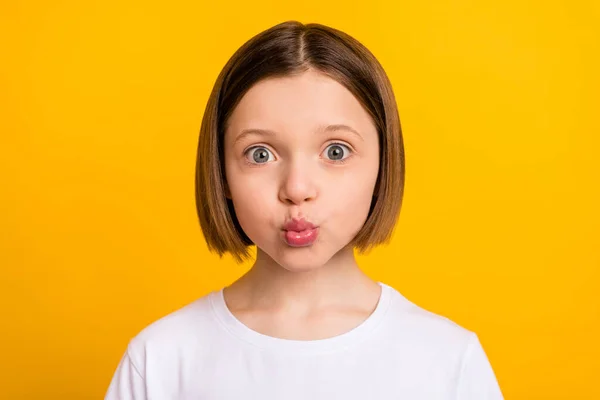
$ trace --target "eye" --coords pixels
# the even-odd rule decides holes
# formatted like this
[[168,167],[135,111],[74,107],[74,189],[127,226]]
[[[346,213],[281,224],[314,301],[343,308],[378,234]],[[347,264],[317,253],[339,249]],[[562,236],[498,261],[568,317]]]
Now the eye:
[[350,155],[351,151],[349,147],[343,144],[339,143],[334,143],[325,148],[326,157],[333,161],[342,161]]
[[246,158],[250,163],[255,164],[262,164],[266,163],[274,158],[273,154],[266,148],[261,146],[257,146],[251,148],[247,150],[245,154]]

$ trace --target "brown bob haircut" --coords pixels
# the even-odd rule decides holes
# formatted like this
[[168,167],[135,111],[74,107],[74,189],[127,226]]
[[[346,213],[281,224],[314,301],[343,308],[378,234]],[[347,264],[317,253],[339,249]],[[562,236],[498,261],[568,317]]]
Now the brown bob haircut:
[[397,107],[391,84],[383,68],[371,52],[354,38],[341,31],[317,23],[305,24],[295,21],[287,21],[274,26],[254,36],[239,48],[229,60],[219,75],[207,103],[200,130],[196,167],[196,206],[200,224],[209,250],[215,252],[220,256],[229,252],[238,263],[250,257],[249,248],[253,243],[243,231],[237,220],[231,199],[227,198],[227,185],[225,181],[223,144],[226,124],[234,109],[246,92],[259,81],[268,78],[298,75],[310,69],[318,71],[339,82],[353,94],[371,116],[378,132],[380,148],[380,166],[369,214],[365,223],[350,244],[362,254],[372,247],[389,241],[400,212],[403,197],[405,169],[403,140]]

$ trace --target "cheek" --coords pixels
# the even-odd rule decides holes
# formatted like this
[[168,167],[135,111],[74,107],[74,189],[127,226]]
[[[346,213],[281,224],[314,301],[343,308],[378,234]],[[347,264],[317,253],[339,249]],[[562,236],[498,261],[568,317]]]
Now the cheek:
[[345,226],[349,232],[356,233],[362,226],[367,218],[372,199],[378,171],[364,170],[359,173],[347,175],[330,195],[332,209],[335,213],[335,217],[339,224]]
[[240,179],[234,176],[230,190],[236,216],[242,228],[251,239],[256,236],[256,234],[269,225],[272,218],[269,213],[275,206],[273,203],[273,188],[269,186],[269,180]]

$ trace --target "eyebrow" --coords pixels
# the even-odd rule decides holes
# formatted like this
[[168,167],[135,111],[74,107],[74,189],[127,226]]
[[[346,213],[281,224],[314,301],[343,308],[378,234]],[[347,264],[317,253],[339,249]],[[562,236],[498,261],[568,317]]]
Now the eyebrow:
[[364,140],[361,134],[356,130],[350,126],[343,124],[332,124],[334,125],[329,125],[320,130],[320,131],[325,132],[334,132],[344,130],[349,132],[357,136],[359,139]]
[[[332,124],[323,127],[319,127],[316,132],[320,133],[341,131],[344,130],[349,132],[357,136],[360,140],[364,140],[362,136],[358,131],[351,127],[347,125],[343,124]],[[234,144],[241,140],[247,136],[254,135],[272,137],[276,136],[276,132],[271,130],[265,129],[258,129],[252,128],[242,130],[240,134],[235,138]]]
[[263,136],[267,136],[271,137],[276,136],[275,132],[271,130],[261,129],[245,129],[241,131],[241,132],[236,138],[234,142],[234,144],[235,144],[247,136],[254,135]]

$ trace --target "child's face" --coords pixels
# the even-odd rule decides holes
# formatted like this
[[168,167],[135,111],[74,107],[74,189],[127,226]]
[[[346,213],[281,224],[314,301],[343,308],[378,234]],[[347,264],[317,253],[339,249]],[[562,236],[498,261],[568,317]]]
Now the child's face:
[[[322,266],[349,243],[363,226],[368,214],[379,169],[379,146],[377,130],[369,114],[349,91],[333,79],[312,70],[295,77],[273,78],[259,82],[247,92],[231,115],[225,135],[225,162],[226,178],[238,221],[249,238],[265,253],[283,267],[291,271],[309,270]],[[318,227],[302,234],[286,233],[284,226],[290,220],[303,218]],[[317,239],[309,244],[304,243],[302,235],[310,237],[315,234]],[[242,133],[248,130],[266,130],[272,133]],[[338,128],[324,129],[335,124]],[[349,129],[338,126],[347,125]]]

